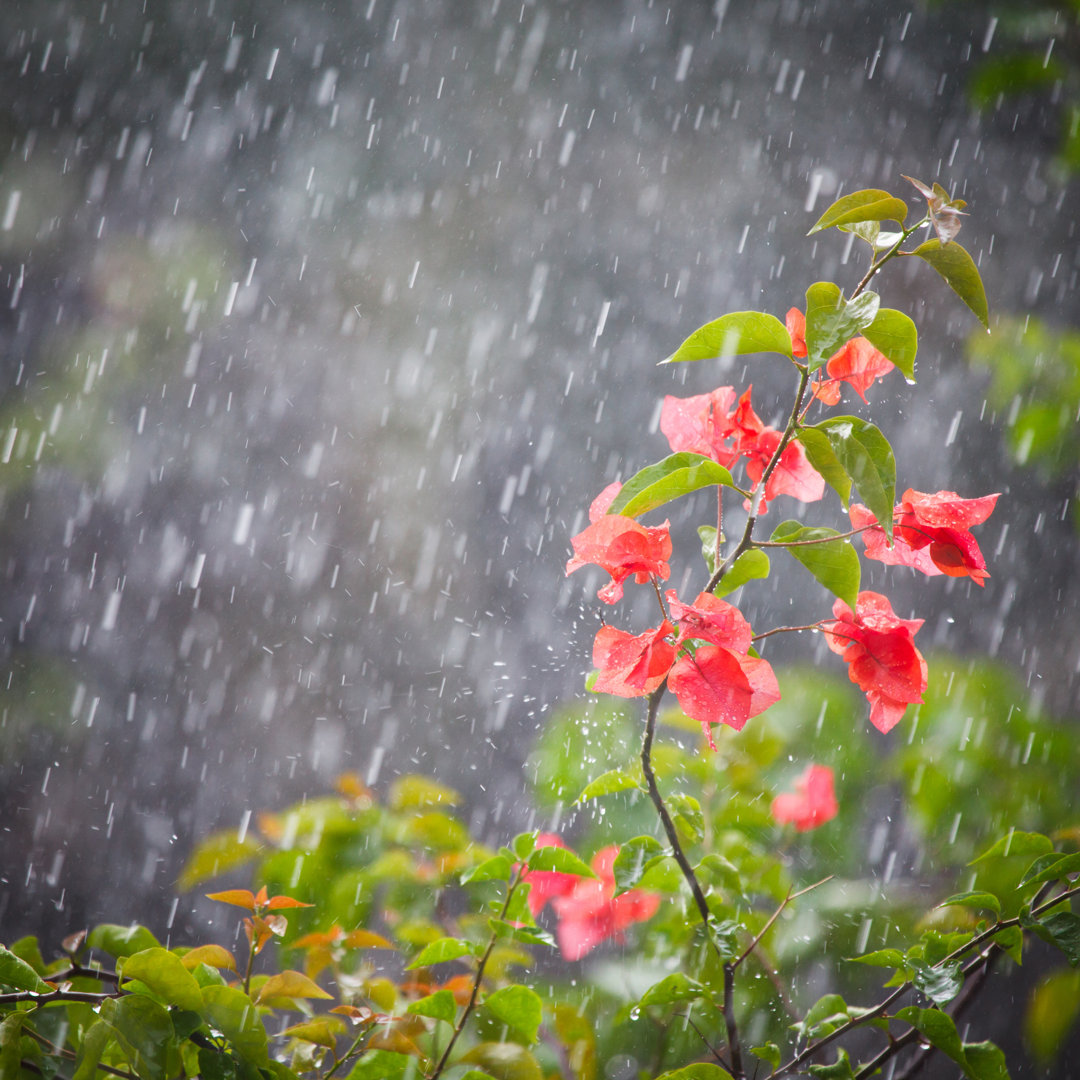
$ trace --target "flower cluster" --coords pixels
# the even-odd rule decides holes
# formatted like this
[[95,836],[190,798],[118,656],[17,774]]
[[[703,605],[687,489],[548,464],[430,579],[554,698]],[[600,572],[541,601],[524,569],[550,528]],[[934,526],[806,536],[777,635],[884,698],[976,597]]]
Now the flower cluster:
[[[558,920],[556,936],[562,955],[569,960],[579,960],[607,939],[622,941],[624,932],[632,924],[649,920],[659,908],[659,896],[633,888],[615,896],[614,864],[619,848],[613,845],[596,852],[589,865],[597,877],[593,879],[556,871],[529,871],[522,879],[531,886],[527,904],[534,919],[550,901]],[[558,835],[541,833],[537,839],[537,846],[566,846]]]

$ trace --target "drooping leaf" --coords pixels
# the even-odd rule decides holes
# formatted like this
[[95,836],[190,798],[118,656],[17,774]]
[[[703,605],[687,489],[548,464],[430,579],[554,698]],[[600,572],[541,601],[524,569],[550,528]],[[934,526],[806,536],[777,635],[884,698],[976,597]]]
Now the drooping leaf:
[[841,1048],[837,1052],[837,1059],[830,1064],[811,1065],[806,1068],[809,1074],[817,1080],[850,1080],[854,1077],[855,1073],[847,1051]]
[[167,1005],[196,1012],[201,1011],[203,1001],[200,987],[181,958],[163,948],[157,947],[135,953],[124,960],[121,971],[123,980],[138,980]]
[[952,1017],[940,1010],[911,1006],[900,1009],[896,1015],[902,1020],[910,1024],[924,1036],[928,1042],[966,1069],[966,1060],[962,1042]]
[[52,989],[37,973],[32,967],[5,947],[0,946],[0,984],[18,991],[29,991],[37,993],[45,993]]
[[452,991],[448,989],[442,989],[409,1004],[406,1013],[434,1018],[452,1025],[456,1022],[457,1006]]
[[863,501],[875,516],[887,535],[891,540],[896,471],[895,460],[890,443],[875,425],[854,416],[832,417],[816,425],[816,429],[825,435],[837,460],[861,495]]
[[774,1071],[779,1068],[781,1060],[781,1052],[779,1046],[773,1042],[768,1042],[760,1046],[751,1047],[751,1051],[754,1055],[771,1065]]
[[873,320],[863,331],[862,335],[889,360],[895,365],[909,383],[915,383],[914,373],[917,348],[917,330],[914,322],[905,314],[894,309],[881,308]]
[[706,991],[701,983],[681,972],[675,972],[651,986],[641,997],[640,1002],[641,1006],[666,1005],[695,1000],[703,996]]
[[1039,857],[1030,865],[1019,883],[1020,886],[1048,881],[1064,879],[1066,875],[1073,874],[1080,872],[1080,853],[1069,854],[1058,852],[1054,852]]
[[174,1040],[174,1030],[167,1010],[147,996],[129,995],[118,999],[109,998],[102,1001],[99,1012],[102,1020],[110,1026],[126,1056],[139,1077],[148,1080],[165,1080],[169,1044]]
[[636,518],[669,502],[703,488],[720,485],[733,486],[731,474],[727,469],[703,455],[681,451],[641,470],[624,483],[618,494],[609,507],[607,513]]
[[673,363],[725,357],[762,352],[775,352],[790,357],[792,353],[791,339],[783,323],[771,314],[753,311],[745,311],[727,314],[701,327],[688,337],[673,354],[666,358],[662,363]]
[[524,1036],[528,1042],[535,1042],[543,1013],[542,1002],[539,996],[531,989],[522,985],[511,985],[498,990],[484,998],[484,1007],[497,1018]]
[[984,287],[979,271],[969,253],[956,240],[944,245],[936,238],[924,242],[908,254],[921,258],[934,268],[975,315],[987,330],[989,330],[988,304]]
[[444,937],[431,942],[425,946],[413,961],[407,965],[407,970],[412,970],[418,968],[459,959],[465,956],[473,956],[478,954],[478,948],[472,943],[463,939]]
[[266,1065],[268,1058],[268,1042],[266,1032],[254,1003],[248,995],[236,987],[224,986],[207,986],[202,988],[203,1004],[203,1014],[211,1025],[224,1035],[240,1055],[247,1061],[256,1066]]
[[1080,917],[1070,911],[1060,911],[1032,921],[1029,927],[1044,940],[1060,949],[1073,967],[1080,966]]
[[270,976],[260,988],[255,1000],[258,1005],[278,999],[329,999],[333,997],[306,975],[294,970],[286,970]]
[[967,1065],[966,1071],[973,1080],[1010,1080],[1010,1075],[1008,1071],[1003,1051],[996,1045],[988,1041],[973,1043],[965,1043],[964,1048]]
[[849,503],[851,488],[851,479],[836,455],[827,434],[814,427],[800,427],[795,436],[803,446],[811,465],[839,495],[843,508],[847,510]]
[[831,282],[816,282],[806,292],[805,336],[807,351],[806,363],[811,374],[823,366],[848,340],[861,334],[875,320],[881,300],[876,293],[867,290],[851,301],[845,299],[839,287]]
[[1049,838],[1042,834],[1011,830],[1007,834],[1001,837],[988,849],[971,861],[971,866],[992,858],[1028,856],[1040,856],[1052,852],[1053,845]]
[[805,544],[810,540],[819,540],[840,535],[834,530],[823,527],[806,527],[795,521],[786,521],[777,527],[770,538],[773,543],[789,543],[797,545],[785,548],[786,552],[804,566],[823,587],[844,601],[855,610],[860,582],[861,568],[858,554],[848,539],[840,539],[819,543]]
[[[759,549],[751,549],[744,552],[738,557],[713,591],[715,596],[724,597],[748,582],[752,580],[768,578],[770,570],[770,561],[767,553]],[[714,568],[710,573],[716,572]]]
[[528,866],[531,871],[554,871],[591,878],[597,877],[592,869],[570,850],[552,846],[545,846],[537,849],[528,860]]
[[817,221],[807,235],[811,235],[826,228],[867,221],[879,222],[885,220],[894,221],[902,225],[906,217],[908,206],[904,201],[881,189],[865,189],[849,194],[834,202]]
[[954,999],[963,986],[964,981],[959,960],[933,966],[917,960],[908,960],[913,972],[912,980],[917,989],[937,1005],[943,1005]]
[[996,896],[991,893],[983,891],[969,891],[951,895],[940,903],[938,907],[955,906],[961,906],[992,911],[996,917],[1000,917],[1001,911],[1000,902]]
[[605,772],[589,783],[577,798],[576,803],[581,803],[610,794],[628,790],[638,790],[642,788],[643,781],[640,770],[631,771],[620,769],[613,769]]
[[641,835],[628,840],[621,845],[613,864],[613,873],[616,885],[619,891],[630,889],[637,885],[649,860],[663,853],[664,848],[653,836]]

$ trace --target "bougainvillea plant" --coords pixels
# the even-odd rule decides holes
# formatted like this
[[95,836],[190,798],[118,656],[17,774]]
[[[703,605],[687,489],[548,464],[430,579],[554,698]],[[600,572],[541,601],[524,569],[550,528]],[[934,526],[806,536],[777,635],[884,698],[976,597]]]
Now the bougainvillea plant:
[[[941,689],[915,640],[923,620],[897,613],[887,595],[861,587],[861,558],[986,585],[990,573],[974,532],[994,512],[997,496],[896,490],[896,461],[884,432],[860,416],[833,413],[849,388],[864,401],[896,371],[913,383],[917,333],[909,316],[884,306],[870,285],[890,262],[925,261],[987,326],[986,296],[974,261],[956,239],[964,203],[915,180],[927,212],[910,226],[906,201],[873,188],[837,200],[810,230],[843,229],[867,245],[870,265],[852,291],[817,281],[783,319],[755,310],[724,315],[691,334],[665,364],[769,353],[795,383],[782,428],[769,427],[754,408],[750,386],[663,400],[659,425],[672,453],[596,496],[565,572],[595,566],[606,576],[597,599],[613,607],[633,585],[648,590],[655,614],[646,628],[601,624],[594,638],[589,686],[598,699],[641,704],[638,759],[604,771],[577,793],[555,786],[560,813],[568,793],[582,813],[601,804],[588,857],[579,856],[558,829],[522,833],[500,848],[480,843],[453,813],[460,796],[434,780],[401,776],[381,799],[354,776],[341,777],[338,795],[259,817],[255,829],[213,835],[195,850],[181,884],[187,888],[254,862],[258,890],[231,887],[205,895],[245,915],[230,926],[247,941],[243,967],[223,944],[163,945],[147,927],[102,925],[64,939],[61,957],[46,961],[33,937],[0,946],[0,1077],[294,1079],[596,1080],[599,1076],[699,1080],[866,1079],[888,1066],[911,1078],[937,1053],[974,1080],[1008,1077],[1003,1051],[960,1021],[995,964],[1021,962],[1026,945],[1038,938],[1080,966],[1080,917],[1071,909],[1080,887],[1080,824],[1058,821],[1054,839],[1028,826],[1036,799],[999,797],[1009,828],[998,840],[971,834],[981,792],[941,773],[938,747],[910,740],[899,774],[914,808],[934,820],[954,814],[949,843],[985,848],[963,873],[963,886],[928,913],[885,891],[895,859],[870,889],[850,851],[864,808],[846,797],[870,770],[858,747],[858,712],[883,736],[924,708],[951,731],[947,704],[966,701],[972,673]],[[1066,780],[1067,736],[1020,714],[995,717],[985,708],[957,719],[988,772],[1033,760],[1031,784]],[[775,555],[788,555],[823,587],[821,616],[809,624],[755,629],[730,596],[773,575]],[[693,591],[665,588],[675,553],[669,526],[640,520],[677,499],[713,493],[715,520],[699,528],[705,567]],[[1039,986],[1024,1024],[1033,1052],[1050,1061],[1080,1009],[1080,982],[1065,968]],[[815,670],[814,691],[761,656],[770,637],[818,634],[851,686]],[[764,533],[764,522],[793,501],[827,514],[831,488],[849,516],[844,529],[787,518]],[[798,755],[813,692],[823,695],[815,726],[830,725],[833,759]],[[584,768],[569,747],[581,732],[559,727],[554,754],[563,770]],[[948,809],[940,800],[954,790],[968,801]],[[725,537],[725,500],[739,527]],[[937,235],[907,246],[923,227]]]

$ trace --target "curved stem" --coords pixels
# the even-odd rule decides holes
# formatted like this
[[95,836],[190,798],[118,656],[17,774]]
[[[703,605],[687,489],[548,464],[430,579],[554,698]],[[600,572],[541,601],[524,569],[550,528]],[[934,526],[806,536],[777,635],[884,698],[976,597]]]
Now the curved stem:
[[794,541],[753,541],[749,546],[756,548],[781,548],[802,547],[823,544],[850,538],[872,528],[879,527],[876,522],[874,524],[861,526],[850,530],[825,537]]
[[873,262],[865,275],[856,286],[849,300],[853,300],[864,291],[872,279],[888,261],[897,256],[905,253],[900,251],[901,245],[915,232],[929,221],[929,217],[927,216],[910,228],[903,229],[900,238],[877,260]]
[[784,626],[778,627],[753,635],[751,641],[757,641],[781,633],[819,630],[824,622],[831,620],[822,620],[816,623],[798,626]]

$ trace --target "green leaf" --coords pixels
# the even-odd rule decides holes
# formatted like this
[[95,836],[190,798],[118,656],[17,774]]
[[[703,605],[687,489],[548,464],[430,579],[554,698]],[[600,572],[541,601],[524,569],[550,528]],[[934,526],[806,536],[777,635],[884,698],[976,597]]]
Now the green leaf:
[[227,986],[207,986],[202,988],[203,1014],[209,1023],[226,1037],[238,1053],[247,1061],[257,1066],[265,1066],[268,1060],[267,1036],[256,1007],[250,997],[238,988]]
[[854,962],[869,965],[903,970],[906,966],[906,960],[904,954],[899,950],[892,948],[887,948],[850,958]]
[[987,298],[980,274],[969,253],[956,240],[944,245],[936,238],[925,242],[907,254],[920,257],[935,269],[989,331]]
[[992,858],[998,858],[1024,856],[1038,856],[1050,853],[1053,849],[1053,845],[1049,838],[1042,834],[1010,830],[1006,835],[1000,838],[989,848],[968,864],[973,865]]
[[516,925],[505,920],[492,917],[488,920],[489,926],[498,937],[517,941],[522,943],[552,946],[556,944],[554,937],[546,931],[536,926],[527,926]]
[[663,363],[693,361],[762,352],[776,352],[788,357],[792,355],[791,339],[784,324],[770,314],[753,311],[744,311],[727,314],[701,327],[688,337]]
[[717,566],[716,557],[716,545],[717,531],[715,526],[699,526],[697,530],[702,546],[702,553],[709,575],[714,574]]
[[527,860],[536,848],[537,832],[533,831],[519,834],[515,837],[511,843],[511,847],[518,859]]
[[704,834],[704,816],[697,798],[683,793],[676,793],[669,796],[666,800],[670,814],[676,825],[685,838],[691,842],[698,842]]
[[671,501],[700,489],[717,485],[734,486],[730,471],[703,455],[687,452],[680,452],[669,456],[639,471],[623,485],[607,512],[636,518]]
[[537,849],[528,859],[528,867],[530,871],[553,871],[591,878],[597,877],[592,869],[575,854],[567,849],[551,846],[545,846]]
[[451,1025],[455,1023],[457,1012],[457,1006],[452,991],[444,988],[407,1005],[406,1013],[435,1018]]
[[961,906],[992,911],[996,917],[1000,917],[1001,911],[1000,902],[996,896],[991,893],[983,891],[969,891],[951,895],[940,903],[937,907],[954,906]]
[[837,1058],[833,1063],[825,1065],[810,1065],[807,1070],[811,1075],[819,1080],[847,1080],[855,1076],[854,1071],[847,1051],[841,1048],[837,1052]]
[[879,222],[885,220],[894,221],[902,225],[906,217],[908,206],[904,201],[881,189],[863,189],[843,197],[832,204],[818,220],[807,235],[811,235],[827,228],[860,222],[871,221]]
[[655,1080],[732,1080],[730,1073],[721,1067],[711,1063],[697,1063],[658,1075]]
[[475,956],[478,952],[477,947],[472,943],[463,939],[444,937],[427,944],[412,962],[407,965],[407,970],[411,970],[458,959],[465,956]]
[[1042,1065],[1047,1067],[1056,1058],[1070,1030],[1080,1014],[1080,971],[1061,970],[1050,975],[1039,984],[1031,995],[1025,1013],[1023,1026],[1025,1042]]
[[539,996],[530,988],[520,985],[511,985],[498,990],[484,998],[484,1007],[498,1019],[526,1037],[528,1042],[535,1042],[542,1017],[542,1002]]
[[824,1037],[849,1019],[848,1005],[841,995],[834,993],[829,993],[818,999],[806,1013],[802,1021],[791,1026],[804,1038]]
[[112,1028],[124,1053],[139,1076],[145,1080],[165,1080],[169,1045],[174,1039],[174,1030],[167,1011],[152,999],[139,995],[130,995],[117,999],[105,999],[100,1006],[100,1018]]
[[892,448],[880,430],[873,424],[854,416],[842,416],[828,419],[816,425],[816,430],[824,433],[837,460],[849,477],[865,503],[891,540],[896,468]]
[[898,1018],[910,1024],[926,1037],[927,1041],[959,1064],[966,1070],[967,1063],[962,1042],[951,1017],[938,1009],[927,1009],[911,1006],[899,1010],[897,1014]]
[[1064,879],[1066,875],[1077,873],[1080,869],[1080,853],[1067,854],[1058,852],[1054,852],[1039,857],[1031,864],[1019,882],[1019,886],[1047,881]]
[[[715,596],[724,597],[751,580],[768,578],[770,570],[770,561],[767,553],[759,549],[751,549],[744,552],[737,558],[721,581],[713,591]],[[716,572],[714,568],[710,573]]]
[[99,949],[117,958],[124,958],[143,950],[161,945],[151,932],[145,927],[135,924],[124,926],[116,924],[101,924],[92,929],[87,938],[87,947]]
[[1023,930],[1019,926],[1013,925],[996,932],[991,940],[1010,956],[1017,965],[1022,964],[1022,957],[1024,938]]
[[613,872],[616,886],[619,891],[627,890],[637,885],[649,860],[663,853],[663,847],[653,836],[640,835],[622,844],[614,861]]
[[[77,1048],[77,1064],[72,1076],[72,1080],[94,1080],[97,1073],[97,1067],[108,1043],[113,1037],[113,1031],[109,1024],[97,1018],[86,1030]],[[0,1067],[0,1077],[9,1075]],[[17,1071],[11,1075],[18,1076]]]
[[5,947],[0,946],[0,984],[10,987],[17,991],[28,991],[36,993],[47,993],[52,989],[37,973],[32,967]]
[[933,967],[918,960],[908,959],[913,972],[913,983],[918,990],[940,1007],[950,1001],[960,992],[964,981],[959,960]]
[[23,1025],[29,1014],[22,1012],[12,1012],[0,1024],[0,1078],[16,1080],[22,1075],[21,1064],[21,1042]]
[[544,1075],[537,1060],[523,1047],[513,1042],[484,1042],[474,1047],[461,1057],[461,1061],[477,1065],[486,1073],[497,1080],[543,1080]]
[[851,488],[851,479],[838,459],[826,434],[814,427],[802,427],[796,432],[796,437],[803,446],[811,465],[839,495],[844,510],[848,510]]
[[768,1042],[760,1046],[751,1047],[751,1051],[754,1055],[771,1065],[774,1071],[779,1068],[781,1060],[781,1052],[779,1046],[773,1042]]
[[807,365],[811,374],[820,368],[850,339],[861,334],[874,320],[878,312],[880,297],[868,290],[853,300],[847,302],[838,286],[831,282],[816,282],[806,292],[806,327]]
[[462,884],[495,880],[509,881],[513,873],[513,864],[506,856],[499,854],[484,861],[462,874],[461,878]]
[[640,999],[640,1005],[645,1006],[673,1004],[694,1000],[705,995],[705,989],[701,983],[680,972],[677,972],[666,977],[649,988]]
[[1034,922],[1031,929],[1050,944],[1054,945],[1064,953],[1072,967],[1080,966],[1080,917],[1069,911],[1061,911]]
[[854,610],[857,602],[861,571],[859,556],[850,542],[844,539],[806,545],[807,540],[819,540],[840,535],[835,530],[823,527],[806,527],[795,521],[785,521],[777,527],[770,538],[773,543],[793,543],[799,545],[786,548],[787,553],[806,568],[823,587],[844,601]]
[[346,1080],[402,1080],[406,1076],[415,1077],[417,1073],[417,1062],[413,1056],[396,1052],[376,1049],[367,1051],[348,1074]]
[[974,1043],[965,1043],[964,1048],[967,1065],[966,1071],[973,1080],[1010,1080],[1009,1074],[1003,1052],[999,1047],[988,1041]]
[[166,1004],[195,1012],[201,1012],[203,1000],[199,985],[178,956],[163,948],[156,947],[133,954],[124,960],[121,971],[124,980],[138,980]]
[[914,368],[917,347],[917,330],[914,322],[902,312],[892,309],[880,309],[871,324],[863,330],[863,335],[879,351],[897,367],[909,383],[915,383]]
[[620,769],[609,770],[596,778],[588,784],[575,801],[581,803],[606,795],[627,790],[641,790],[643,784],[640,768],[632,771]]
[[661,855],[650,859],[645,865],[638,885],[639,889],[673,893],[681,891],[685,884],[685,879],[674,857],[667,855]]

